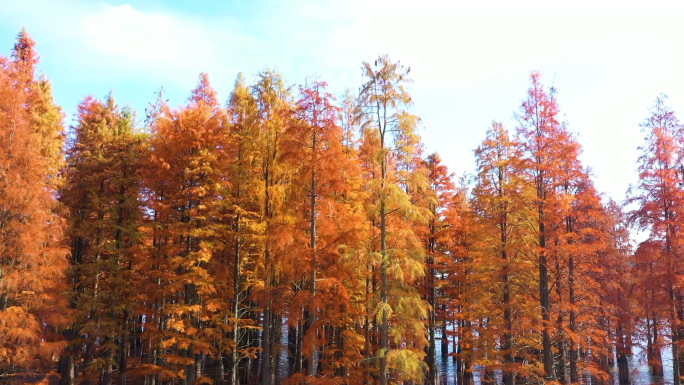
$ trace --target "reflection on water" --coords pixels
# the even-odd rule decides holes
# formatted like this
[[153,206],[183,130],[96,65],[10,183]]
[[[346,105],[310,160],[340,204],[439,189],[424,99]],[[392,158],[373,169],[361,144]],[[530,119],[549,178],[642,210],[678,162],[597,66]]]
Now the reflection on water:
[[[662,352],[664,377],[658,377],[652,376],[647,365],[646,354],[640,347],[635,347],[629,363],[631,385],[665,384],[672,384],[672,355],[669,347],[665,347]],[[437,346],[437,357],[440,374],[440,385],[455,385],[459,383],[456,374],[456,361],[450,356],[442,357],[441,350],[441,345],[438,341]],[[617,364],[615,363],[612,368],[613,380],[613,385],[619,385],[619,380],[617,376]],[[480,385],[482,373],[477,371],[474,375],[474,385]],[[452,348],[450,343],[447,354],[452,354]],[[497,383],[501,385],[501,377],[499,376]]]
[[[442,352],[441,345],[438,340],[436,349],[437,359],[440,377],[440,385],[457,384],[456,371],[456,363],[452,356],[448,356],[444,357]],[[453,350],[452,348],[452,344],[449,344],[447,354],[451,354]],[[479,377],[477,382],[479,384]]]
[[[630,360],[631,383],[634,385],[655,384],[672,384],[673,373],[671,348],[667,345],[662,351],[663,368],[664,376],[660,377],[652,376],[647,365],[646,352],[640,347],[635,347],[633,350],[633,355]],[[614,383],[618,384],[617,376],[614,376]]]
[[[658,377],[652,376],[648,368],[645,351],[639,346],[633,348],[633,353],[629,363],[631,385],[639,385],[660,384],[665,385],[672,384],[672,356],[670,347],[666,346],[662,351],[662,356],[664,373],[664,377]],[[437,361],[440,374],[440,385],[458,385],[458,380],[456,374],[456,363],[451,354],[453,345],[449,344],[446,358],[442,356],[441,345],[438,340],[437,344]],[[277,376],[279,380],[283,380],[289,376],[289,367],[288,340],[287,335],[289,330],[283,321],[281,330],[279,367],[277,369]],[[477,370],[473,375],[473,385],[481,385],[482,372]],[[613,380],[613,385],[619,385],[619,380],[617,376],[617,368],[616,359],[612,368]],[[501,384],[502,380],[500,375],[497,375],[497,383]]]

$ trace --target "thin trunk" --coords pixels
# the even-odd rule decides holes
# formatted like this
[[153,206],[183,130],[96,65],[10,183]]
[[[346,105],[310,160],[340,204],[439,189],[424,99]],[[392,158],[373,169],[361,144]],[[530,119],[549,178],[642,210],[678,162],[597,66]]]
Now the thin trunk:
[[101,385],[111,385],[112,381],[112,377],[113,368],[111,362],[111,351],[108,351],[104,356],[103,358],[107,363],[103,369],[103,372],[101,378]]
[[[215,376],[214,383],[216,385],[223,385],[224,379],[225,368],[223,359],[224,357],[222,353],[217,355],[216,364]],[[231,369],[231,380],[232,382],[232,376],[235,371]],[[231,385],[237,385],[236,381],[231,383]]]
[[130,342],[123,335],[120,339],[119,348],[119,381],[118,385],[126,385],[127,381],[127,354],[130,348]]
[[660,343],[658,339],[659,335],[658,330],[658,318],[654,315],[653,319],[652,328],[652,333],[653,341],[651,345],[651,353],[653,361],[653,375],[656,376],[661,377],[664,375]]
[[[337,327],[337,337],[336,348],[337,350],[335,354],[336,361],[335,365],[339,365],[335,371],[335,375],[339,377],[344,377],[346,373],[346,367],[341,362],[344,357],[344,339],[343,334],[344,326]],[[340,304],[339,308],[340,314],[346,314],[346,308],[344,304]]]
[[671,331],[671,340],[672,338],[671,348],[673,360],[673,385],[680,385],[680,380],[679,363],[680,359],[678,349],[678,340],[679,334],[677,331],[677,314],[674,289],[672,283],[669,288],[669,293],[671,305],[670,325]]
[[[505,329],[502,344],[502,348],[504,351],[504,376],[503,374],[504,385],[513,385],[515,376],[515,372],[512,369],[514,365],[513,344],[512,330],[513,330],[510,294],[509,274],[504,274],[503,281],[504,279],[504,287],[503,298]],[[503,251],[504,256],[502,257],[507,258]]]
[[[429,304],[430,302],[429,323],[429,341],[427,362],[428,366],[428,383],[431,385],[439,385],[439,372],[437,367],[436,350],[436,323],[434,307],[435,297],[434,280],[432,275],[431,278],[432,281],[430,291],[430,297]],[[434,274],[434,268],[433,272],[430,274]]]
[[[575,336],[577,331],[575,306],[576,303],[575,292],[574,257],[570,256],[569,261],[568,281],[569,287],[569,301],[571,305],[571,309],[569,315],[569,329],[573,336]],[[569,339],[569,346],[568,350],[570,370],[570,379],[571,383],[577,383],[579,380],[579,376],[577,364],[578,360],[578,348],[574,337]]]
[[[678,336],[678,341],[684,340],[684,327],[681,326],[684,325],[684,298],[681,293],[680,288],[675,295],[676,299],[675,305],[677,312],[677,321],[676,332]],[[678,368],[680,375],[684,372],[684,355],[680,353],[678,363],[679,368]],[[676,260],[678,258],[675,256]]]
[[[238,354],[240,346],[240,331],[239,326],[240,310],[239,305],[240,301],[241,247],[241,225],[240,227],[241,214],[237,212],[235,222],[235,249],[234,258],[233,281],[233,306],[232,310],[233,314],[233,331],[232,331],[234,343],[230,355],[230,374],[229,385],[239,385],[238,374],[239,356]],[[238,198],[240,194],[240,187],[238,182],[237,191]],[[222,361],[220,366],[223,366]]]
[[75,375],[75,366],[73,356],[68,348],[60,359],[59,366],[59,372],[61,376],[59,381],[59,385],[74,385]]
[[294,351],[293,374],[302,372],[304,369],[303,361],[304,363],[304,358],[302,355],[302,344],[305,327],[304,322],[305,316],[305,312],[303,309],[299,315],[300,317],[295,327],[290,329],[294,337],[291,340],[294,345],[293,347]]
[[[264,255],[266,270],[265,286],[266,288],[266,298],[264,307],[262,348],[261,373],[261,385],[270,385],[274,384],[274,371],[272,366],[273,354],[272,348],[274,336],[273,330],[272,297],[272,288],[274,277],[273,265],[268,244],[267,244],[264,251]],[[270,166],[267,162],[265,169],[264,178],[265,189],[264,200],[264,205],[266,224],[266,238],[270,231],[270,221],[272,213],[271,209],[270,188],[273,186]],[[270,149],[268,155],[270,162],[271,158]]]
[[[381,190],[380,205],[381,259],[381,301],[383,304],[381,329],[380,344],[381,353],[380,364],[380,385],[387,385],[388,378],[387,355],[389,349],[388,338],[389,321],[386,309],[388,301],[388,267],[387,250],[386,207],[385,192],[387,173],[386,155],[383,154],[381,162]],[[381,150],[384,154],[384,129],[381,136]]]
[[618,379],[620,384],[630,384],[629,375],[628,351],[629,349],[625,340],[623,326],[621,321],[618,321],[618,325],[616,329],[617,333],[617,353],[618,375]]
[[[121,257],[125,253],[123,241],[123,233],[122,229],[124,224],[124,217],[125,213],[124,208],[126,189],[124,184],[122,183],[119,189],[119,197],[117,209],[117,225],[115,235],[116,259],[114,269],[114,279],[115,289],[113,295],[119,294],[121,285],[119,271],[121,267]],[[126,375],[127,367],[126,362],[128,350],[128,343],[125,332],[128,322],[128,311],[125,307],[123,310],[123,316],[121,320],[123,333],[119,338],[118,351],[119,381],[119,385],[126,385]],[[111,319],[117,319],[115,305],[116,301],[112,301],[110,311]],[[110,362],[108,368],[109,382],[105,382],[106,385],[111,384],[111,374],[112,366]],[[127,180],[127,172],[124,167],[123,174],[123,179]],[[112,336],[112,341],[116,340],[115,336]],[[128,265],[124,259],[124,266]],[[126,301],[124,298],[116,298],[119,299]]]
[[[511,293],[509,269],[508,242],[508,225],[507,206],[504,200],[504,206],[501,214],[500,225],[501,257],[503,264],[504,262],[502,279],[503,287],[503,302],[505,327],[502,340],[502,349],[504,352],[504,364],[503,375],[504,385],[513,385],[515,377],[515,373],[512,369],[514,365],[513,344],[513,320],[511,308]],[[499,184],[499,195],[501,199],[504,195],[503,178],[501,178]],[[504,176],[503,169],[499,169],[499,175]]]
[[[542,316],[542,338],[543,360],[543,365],[547,381],[555,381],[554,374],[552,348],[551,338],[548,330],[550,322],[550,304],[549,281],[547,262],[546,247],[545,225],[543,220],[544,216],[544,212],[542,207],[540,207],[538,217],[540,218],[539,227],[539,245],[541,250],[539,257],[539,271],[540,279],[539,283],[540,295],[540,301]],[[541,191],[537,191],[539,200],[543,196]]]
[[[428,274],[427,281],[429,312],[428,324],[429,342],[427,355],[428,375],[427,382],[431,385],[439,385],[439,377],[436,356],[436,339],[435,332],[437,327],[436,322],[435,310],[436,306],[436,285],[435,280],[436,271],[434,265],[434,254],[436,251],[436,230],[434,220],[429,225],[430,235],[428,245],[428,252],[430,256],[428,258]],[[433,215],[437,214],[433,210]]]
[[[457,359],[459,352],[458,345],[458,341],[461,337],[457,338],[458,332],[460,332],[461,328],[459,323],[455,320],[453,321],[452,322],[452,333],[453,337],[452,342],[452,361],[456,362],[459,360]],[[457,331],[457,324],[459,325]]]
[[473,383],[473,373],[470,361],[466,356],[472,353],[472,347],[470,343],[470,322],[466,320],[463,320],[459,329],[458,347],[457,372],[459,380],[459,384],[465,385],[469,385]]
[[[311,199],[310,208],[311,212],[310,227],[310,239],[312,256],[311,261],[311,278],[310,287],[311,303],[309,307],[308,332],[315,334],[310,339],[310,354],[308,358],[307,373],[308,376],[316,376],[316,340],[315,335],[316,331],[314,327],[316,320],[316,280],[317,276],[316,271],[317,242],[316,213],[317,209],[316,194],[316,174],[315,169],[312,169],[311,194]],[[313,143],[313,150],[315,155],[316,147],[316,138],[314,134]],[[314,163],[317,161],[314,158]]]
[[261,373],[261,385],[272,385],[271,376],[272,378],[271,357],[271,338],[271,301],[268,297],[264,310],[262,346]]
[[[371,310],[372,306],[371,301],[371,278],[372,270],[369,264],[366,265],[365,300],[366,306],[365,308],[366,312],[364,322],[364,331],[365,335],[364,342],[364,369],[369,367],[372,355],[371,346]],[[369,384],[368,376],[369,372],[368,370],[364,370],[364,384]]]
[[[566,383],[565,372],[565,361],[566,351],[565,340],[566,334],[564,330],[564,312],[559,309],[556,321],[556,349],[558,358],[555,363],[555,377],[559,383],[564,384]],[[563,302],[563,289],[561,268],[558,254],[556,255],[555,270],[556,268],[557,280],[555,285],[557,298],[559,304]]]
[[[449,347],[449,343],[447,329],[447,323],[446,316],[445,316],[442,323],[441,328],[442,326],[441,339],[441,356],[445,359],[448,355]],[[446,314],[446,304],[442,304],[442,309],[444,314]]]

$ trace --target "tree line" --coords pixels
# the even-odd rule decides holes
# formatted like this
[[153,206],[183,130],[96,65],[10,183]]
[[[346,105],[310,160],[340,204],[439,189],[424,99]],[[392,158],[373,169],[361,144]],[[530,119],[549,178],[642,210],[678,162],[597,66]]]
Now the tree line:
[[[634,345],[644,344],[650,370],[663,376],[662,349],[670,348],[674,358],[673,383],[679,385],[684,359],[678,352],[684,338],[683,236],[679,232],[684,212],[684,130],[661,94],[642,125],[646,136],[638,161],[639,179],[621,204],[605,198],[594,187],[589,170],[579,160],[581,145],[561,118],[555,89],[544,86],[537,71],[515,115],[517,125],[512,130],[495,121],[475,152],[476,168],[469,178],[455,179],[437,154],[426,154],[417,131],[421,119],[410,113],[409,68],[385,55],[362,65],[364,84],[336,99],[318,78],[293,88],[277,71],[259,71],[250,85],[240,73],[228,100],[221,104],[205,73],[182,106],[170,107],[161,90],[140,125],[132,108],[119,106],[111,94],[102,100],[89,96],[80,103],[73,125],[65,129],[63,112],[54,102],[49,81],[37,73],[38,56],[28,33],[20,32],[10,58],[0,57],[0,376],[18,381],[39,373],[57,376],[62,385],[161,384],[440,384],[439,359],[455,361],[458,384],[472,384],[478,372],[484,384],[609,384],[616,357],[619,383],[629,383],[628,359]],[[647,231],[649,238],[633,247],[629,238],[630,226]]]

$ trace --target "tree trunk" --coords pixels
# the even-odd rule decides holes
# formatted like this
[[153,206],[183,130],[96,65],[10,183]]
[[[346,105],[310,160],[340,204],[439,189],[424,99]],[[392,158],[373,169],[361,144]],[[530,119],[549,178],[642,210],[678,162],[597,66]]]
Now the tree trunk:
[[679,334],[677,330],[677,317],[676,300],[673,285],[670,285],[669,292],[671,303],[671,319],[670,323],[671,333],[671,337],[672,341],[671,346],[673,361],[673,385],[680,385],[680,380],[679,363],[680,359],[678,351],[678,340]]
[[295,352],[294,357],[294,365],[293,372],[298,373],[303,372],[304,368],[304,358],[302,354],[302,349],[304,334],[305,326],[304,315],[305,311],[302,311],[301,316],[302,316],[297,325],[293,330],[295,335],[293,341],[295,345],[294,348]]
[[569,316],[569,327],[573,337],[569,339],[568,355],[570,368],[570,382],[574,384],[579,381],[579,375],[577,366],[578,356],[577,348],[574,337],[576,335],[576,314],[574,307],[576,302],[575,293],[574,259],[574,257],[569,257],[569,264],[568,280],[569,288],[569,301],[571,305],[571,308]]
[[629,362],[628,364],[629,347],[626,343],[623,329],[622,322],[619,321],[617,328],[617,353],[618,375],[618,379],[620,384],[630,384],[629,375]]
[[130,347],[130,343],[123,335],[120,339],[119,348],[119,381],[118,385],[126,385],[127,379],[127,359],[128,351]]
[[648,347],[648,351],[650,354],[649,359],[649,363],[651,366],[653,375],[658,377],[662,377],[664,373],[663,368],[662,357],[661,353],[660,344],[658,340],[658,319],[654,316],[650,327],[648,327],[649,333],[652,338],[649,342]]
[[[555,380],[553,363],[552,346],[549,332],[550,316],[550,303],[549,280],[547,262],[546,247],[545,226],[543,220],[540,220],[539,227],[539,245],[541,250],[539,257],[539,271],[540,279],[539,283],[540,295],[540,303],[541,307],[543,328],[542,333],[543,365],[547,381],[551,381]],[[544,219],[544,212],[542,208],[539,208],[539,218]],[[543,195],[540,191],[537,195],[540,199]]]
[[[511,369],[514,365],[513,344],[513,339],[512,335],[513,329],[513,320],[511,308],[511,290],[510,286],[509,265],[507,249],[507,214],[505,211],[501,216],[500,228],[501,252],[501,258],[504,263],[504,273],[502,277],[503,289],[503,301],[505,327],[502,340],[502,349],[504,352],[504,358],[503,379],[504,385],[514,385],[515,372]],[[503,186],[500,185],[500,195],[503,195]],[[499,173],[503,174],[503,170]]]
[[473,381],[473,375],[470,360],[466,358],[466,355],[471,353],[471,346],[469,340],[470,326],[470,322],[466,320],[462,320],[459,328],[459,332],[457,352],[457,360],[456,367],[459,383],[465,385],[470,385]]
[[[335,372],[335,375],[339,377],[344,377],[346,374],[346,369],[345,365],[341,364],[341,362],[344,357],[344,342],[343,331],[345,327],[341,326],[337,328],[337,343],[335,356],[337,363],[340,363]],[[339,309],[341,314],[347,313],[344,304],[340,304],[340,308]]]
[[[380,199],[380,213],[381,257],[381,301],[385,307],[388,301],[388,261],[387,256],[386,203],[384,195],[384,190],[386,182],[386,155],[384,155],[381,164],[382,183],[381,187],[382,195]],[[381,353],[379,378],[380,376],[380,385],[387,385],[388,378],[387,355],[389,349],[388,338],[389,321],[386,310],[383,306],[382,313],[380,344]],[[385,138],[381,136],[381,151],[385,150],[383,139]]]
[[272,352],[271,351],[271,313],[270,308],[271,303],[270,298],[266,300],[266,304],[264,309],[262,347],[261,372],[261,385],[272,385],[273,383],[271,380],[272,376],[271,359]]
[[[555,363],[555,377],[560,384],[566,384],[565,371],[565,363],[566,349],[565,344],[566,334],[564,330],[564,313],[559,310],[556,322],[556,354],[558,358]],[[557,280],[555,286],[559,304],[563,302],[563,288],[560,261],[556,257],[555,269],[556,267]]]
[[[449,343],[447,329],[447,322],[446,317],[445,317],[442,323],[441,340],[441,356],[445,359],[448,355],[449,347]],[[444,312],[445,314],[446,312],[446,305],[442,305]]]
[[[436,271],[434,265],[434,254],[436,251],[436,230],[434,222],[430,222],[430,235],[428,245],[428,252],[430,256],[428,258],[428,267],[427,288],[428,292],[427,299],[429,306],[428,324],[429,342],[427,353],[427,360],[428,372],[427,383],[430,385],[439,385],[439,372],[437,367],[436,352],[436,327],[437,329],[435,310],[437,305],[436,302],[436,285],[435,281]],[[435,215],[434,211],[432,214]]]
[[[316,333],[314,325],[316,321],[316,290],[317,268],[316,264],[317,244],[317,231],[316,216],[317,212],[316,191],[316,174],[314,168],[312,171],[310,206],[311,213],[310,224],[310,240],[312,257],[311,260],[311,275],[310,290],[311,300],[309,308],[308,321],[308,333]],[[310,340],[310,352],[307,364],[307,375],[316,377],[316,339],[314,334]],[[313,143],[313,151],[316,152],[316,137],[314,134]]]
[[[215,385],[223,385],[224,381],[225,366],[224,363],[224,357],[222,353],[217,356],[215,372],[215,377],[214,381]],[[233,374],[234,370],[231,370],[231,385],[237,385],[232,379]]]
[[72,353],[66,350],[60,359],[59,364],[59,372],[61,376],[60,378],[59,385],[74,385],[75,379],[75,367]]
[[[427,380],[429,385],[439,385],[439,372],[437,367],[436,354],[436,345],[435,334],[436,325],[435,318],[434,305],[430,305],[432,306],[429,315],[429,341],[427,361],[428,369],[428,376]],[[434,302],[434,293],[432,293],[432,297],[431,302],[435,303]],[[431,290],[434,292],[434,289]]]

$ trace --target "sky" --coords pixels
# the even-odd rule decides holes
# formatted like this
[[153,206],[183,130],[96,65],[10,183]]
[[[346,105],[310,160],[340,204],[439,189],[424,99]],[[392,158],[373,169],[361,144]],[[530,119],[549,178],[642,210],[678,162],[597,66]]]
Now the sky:
[[173,106],[184,103],[202,71],[208,73],[222,100],[226,101],[239,71],[250,81],[265,67],[277,69],[291,85],[303,84],[308,76],[316,76],[329,83],[330,91],[340,96],[347,88],[357,91],[362,83],[361,65],[385,53],[411,68],[412,85],[407,86],[415,102],[410,111],[423,119],[419,131],[428,153],[437,152],[456,175],[474,172],[474,151],[495,119],[513,131],[517,124],[514,117],[530,85],[530,71],[540,70],[544,84],[555,86],[562,116],[584,149],[580,160],[592,170],[598,190],[621,202],[629,185],[637,181],[638,148],[644,137],[639,125],[648,115],[648,109],[660,93],[665,93],[673,109],[684,115],[684,1],[583,1],[527,1],[347,0],[168,1],[0,0],[0,55],[9,56],[17,34],[24,26],[37,42],[41,70],[52,82],[56,102],[64,108],[70,126],[79,101],[88,95],[104,97],[112,90],[118,103],[135,107],[142,122],[147,107],[161,86]]

